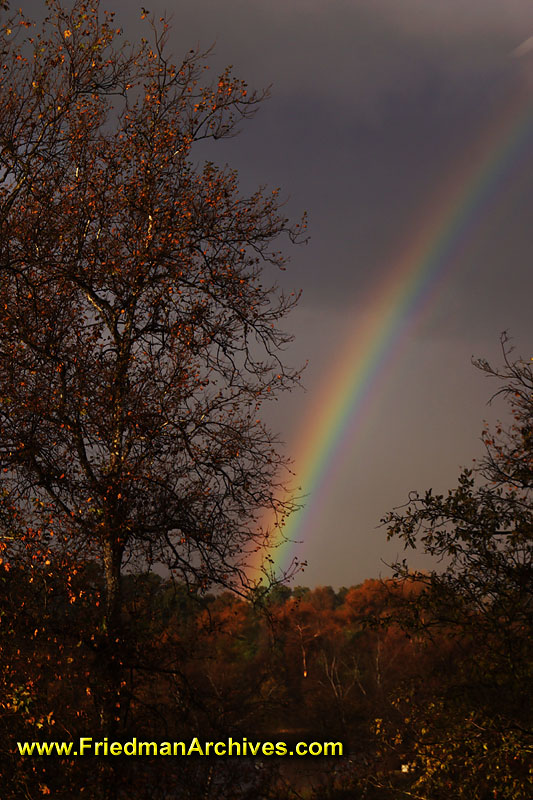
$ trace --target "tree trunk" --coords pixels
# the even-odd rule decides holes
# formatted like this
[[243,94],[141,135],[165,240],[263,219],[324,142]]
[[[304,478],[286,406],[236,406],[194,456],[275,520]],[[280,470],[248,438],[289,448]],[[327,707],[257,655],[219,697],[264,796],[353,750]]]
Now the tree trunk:
[[103,736],[112,736],[119,728],[121,717],[121,692],[123,643],[122,638],[121,613],[121,565],[123,553],[123,546],[110,536],[104,541],[103,552],[104,561],[105,605],[103,625],[102,650],[102,671],[103,675],[102,700],[100,712],[102,731]]
[[103,547],[105,592],[105,628],[107,632],[118,631],[120,624],[121,589],[120,584],[123,547],[114,537],[110,536],[105,539]]

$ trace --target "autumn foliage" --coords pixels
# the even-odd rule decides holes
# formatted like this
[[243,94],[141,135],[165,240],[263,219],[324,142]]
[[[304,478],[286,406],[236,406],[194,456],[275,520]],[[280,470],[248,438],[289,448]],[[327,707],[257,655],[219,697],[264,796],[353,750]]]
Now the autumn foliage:
[[[289,589],[277,578],[251,582],[246,568],[295,506],[283,485],[287,462],[262,417],[263,404],[297,385],[299,374],[284,364],[285,318],[299,298],[278,288],[276,275],[287,265],[280,244],[300,240],[306,223],[288,223],[278,189],[242,195],[236,172],[216,161],[215,141],[234,135],[264,99],[227,71],[211,79],[205,54],[193,50],[175,64],[167,51],[168,24],[146,19],[147,37],[137,45],[123,44],[112,15],[83,0],[69,10],[52,0],[42,28],[2,5],[0,104],[0,784],[4,800],[85,797],[100,800],[359,798],[527,798],[531,789],[532,381],[530,366],[507,359],[501,374],[482,363],[485,372],[504,380],[515,424],[486,434],[487,457],[475,473],[465,472],[449,495],[413,495],[409,506],[388,516],[389,533],[446,561],[433,572],[417,573],[398,563],[395,577],[335,592],[331,587]],[[346,757],[314,766],[275,761],[118,759],[22,758],[15,742],[73,740],[86,736],[153,740],[216,739],[230,735],[276,740],[343,740]]]

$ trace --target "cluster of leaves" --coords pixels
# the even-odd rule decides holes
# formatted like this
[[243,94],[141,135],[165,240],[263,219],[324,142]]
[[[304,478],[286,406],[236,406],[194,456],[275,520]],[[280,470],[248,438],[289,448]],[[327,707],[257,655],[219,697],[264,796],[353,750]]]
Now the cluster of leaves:
[[98,627],[101,579],[97,570],[86,565],[74,565],[56,557],[53,562],[48,558],[16,566],[5,563],[0,567],[0,623],[2,634],[0,653],[0,725],[3,733],[0,748],[0,774],[11,777],[5,788],[7,797],[37,797],[53,790],[60,797],[67,797],[73,778],[64,784],[64,771],[73,773],[81,781],[82,765],[66,767],[60,758],[53,771],[40,759],[23,759],[18,754],[15,742],[39,739],[43,741],[69,739],[74,730],[88,729],[96,730],[98,721],[92,697],[100,685],[95,632]]

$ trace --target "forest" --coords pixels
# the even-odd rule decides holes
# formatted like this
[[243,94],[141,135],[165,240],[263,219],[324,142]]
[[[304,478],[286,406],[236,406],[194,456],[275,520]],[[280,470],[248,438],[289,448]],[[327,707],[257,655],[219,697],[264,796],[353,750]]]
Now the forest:
[[[120,726],[120,739],[165,740],[243,738],[271,741],[343,741],[343,757],[247,759],[153,758],[93,758],[27,757],[13,755],[13,741],[76,741],[99,730],[100,655],[94,635],[102,580],[97,565],[88,565],[65,582],[51,565],[38,565],[30,582],[14,568],[2,574],[3,618],[1,723],[3,730],[0,759],[5,797],[106,797],[111,784],[118,797],[134,797],[285,798],[395,798],[411,797],[526,798],[531,791],[531,611],[515,603],[516,627],[494,618],[459,622],[441,607],[431,613],[427,580],[370,580],[349,589],[277,587],[265,597],[245,601],[228,592],[200,597],[185,587],[152,575],[127,575],[124,580],[123,692],[127,697]],[[424,618],[415,625],[413,612]]]
[[[406,560],[390,566],[390,576],[343,589],[300,587],[272,569],[271,544],[282,541],[286,520],[300,505],[288,488],[291,460],[266,422],[268,403],[299,386],[301,371],[283,361],[292,338],[284,323],[300,297],[277,282],[288,263],[282,247],[306,242],[306,217],[291,223],[278,188],[242,194],[236,171],[205,158],[206,148],[235,135],[269,93],[250,90],[229,68],[213,80],[198,49],[175,64],[168,52],[169,23],[142,10],[148,34],[132,46],[97,2],[49,0],[42,25],[2,2],[0,96],[0,767],[2,800],[85,797],[94,800],[295,800],[299,798],[525,800],[532,795],[533,366],[514,355],[508,336],[502,337],[502,367],[476,362],[507,402],[507,421],[482,432],[485,454],[447,493],[417,492],[383,518],[382,533],[405,546]],[[76,742],[88,737],[108,742],[218,740],[342,743],[342,756],[143,757],[24,753],[23,743]],[[433,560],[427,571],[411,569],[408,555],[415,550]],[[251,579],[248,566],[263,554],[263,576]]]

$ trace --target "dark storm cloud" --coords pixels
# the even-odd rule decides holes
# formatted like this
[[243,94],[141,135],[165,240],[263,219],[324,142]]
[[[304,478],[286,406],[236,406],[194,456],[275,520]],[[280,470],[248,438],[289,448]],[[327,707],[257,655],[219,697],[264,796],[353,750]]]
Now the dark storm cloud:
[[[462,2],[430,3],[413,0],[379,0],[372,2],[215,2],[205,1],[168,7],[173,17],[172,47],[177,54],[192,46],[207,47],[216,41],[213,69],[233,62],[235,72],[257,87],[273,83],[273,96],[239,140],[221,147],[220,157],[240,166],[245,186],[266,182],[284,187],[291,195],[290,210],[295,216],[303,209],[309,210],[313,247],[295,255],[292,282],[304,288],[307,302],[354,305],[361,301],[368,286],[390,267],[391,254],[408,236],[420,212],[469,142],[473,142],[523,74],[523,64],[509,59],[509,53],[533,31],[533,8],[527,2]],[[151,10],[158,15],[163,6],[152,3]]]
[[[504,62],[509,51],[530,34],[527,28],[533,24],[533,11],[529,2],[461,2],[431,3],[414,0],[331,1],[295,0],[287,2],[238,1],[199,0],[199,2],[166,6],[173,17],[175,36],[185,47],[198,43],[205,47],[216,40],[219,56],[245,70],[253,81],[275,83],[277,93],[300,93],[348,102],[362,115],[377,113],[381,104],[387,105],[391,92],[408,93],[425,82],[424,64],[463,82],[467,73],[484,73]],[[152,9],[157,15],[163,4],[152,4]]]

